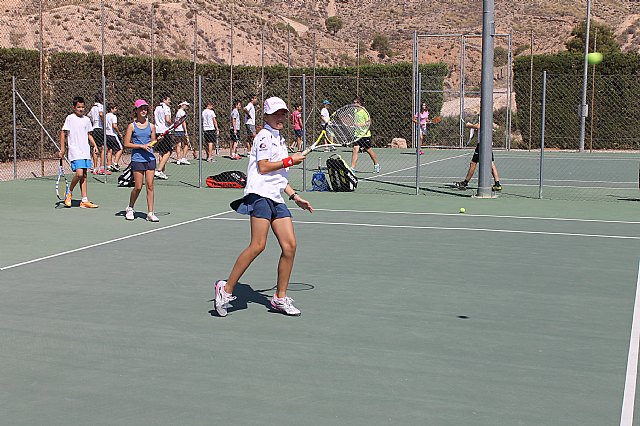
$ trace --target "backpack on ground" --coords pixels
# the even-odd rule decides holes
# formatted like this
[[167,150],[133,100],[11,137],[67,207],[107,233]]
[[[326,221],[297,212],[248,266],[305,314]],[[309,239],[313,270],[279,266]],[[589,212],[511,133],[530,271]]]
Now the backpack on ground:
[[318,191],[322,192],[327,191],[331,191],[329,183],[324,173],[320,169],[313,174],[312,179],[312,191]]
[[327,159],[326,163],[327,167],[332,190],[335,192],[353,192],[357,187],[358,179],[340,155],[335,154]]
[[246,174],[241,171],[227,171],[216,175],[210,176],[206,178],[206,186],[213,188],[244,188],[246,185]]
[[131,165],[129,164],[122,172],[118,178],[117,181],[117,186],[120,187],[133,187],[134,185],[134,180]]

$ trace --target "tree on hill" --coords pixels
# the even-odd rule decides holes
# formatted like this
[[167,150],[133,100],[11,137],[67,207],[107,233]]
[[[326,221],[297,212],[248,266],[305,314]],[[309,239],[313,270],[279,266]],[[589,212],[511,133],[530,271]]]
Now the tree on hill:
[[371,49],[379,52],[379,56],[382,57],[387,56],[391,56],[392,52],[390,45],[389,38],[381,33],[376,33],[373,38],[371,45]]
[[[612,29],[605,24],[601,24],[592,21],[590,25],[589,38],[589,51],[597,51],[605,54],[610,53],[620,52],[620,46],[615,37]],[[571,38],[565,42],[565,47],[569,52],[580,53],[584,53],[586,29],[586,20],[575,26],[571,33]],[[594,43],[596,48],[594,50]]]
[[332,16],[325,19],[325,25],[328,31],[333,35],[335,35],[343,26],[343,21],[340,17],[336,16]]

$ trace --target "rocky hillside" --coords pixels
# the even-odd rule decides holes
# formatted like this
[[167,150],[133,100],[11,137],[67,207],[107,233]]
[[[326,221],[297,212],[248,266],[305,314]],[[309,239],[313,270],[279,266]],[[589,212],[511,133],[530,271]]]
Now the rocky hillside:
[[[105,52],[111,54],[150,55],[153,50],[156,55],[191,59],[193,55],[195,19],[198,60],[229,64],[230,60],[230,34],[233,25],[233,64],[287,64],[289,50],[292,66],[312,66],[314,58],[319,65],[354,64],[359,50],[361,62],[393,62],[410,60],[413,34],[415,30],[422,34],[472,34],[482,32],[482,0],[296,0],[250,0],[221,2],[213,0],[167,0],[155,4],[150,0],[106,0],[104,6]],[[496,27],[499,33],[511,33],[514,52],[519,47],[527,54],[523,46],[529,45],[532,32],[534,51],[538,53],[562,50],[571,30],[586,14],[586,1],[529,0],[522,2],[495,0]],[[69,50],[83,52],[101,52],[101,2],[94,0],[43,1],[42,37],[47,51]],[[39,0],[0,0],[0,46],[38,48],[40,41]],[[613,27],[624,51],[637,51],[640,44],[640,3],[636,0],[599,0],[593,2],[592,13],[594,18]],[[421,61],[444,61],[456,65],[459,55],[457,38],[452,37],[424,39],[420,56]],[[471,64],[478,62],[480,40],[469,39],[469,60]],[[343,25],[334,35],[327,31],[325,20],[330,16],[341,18]],[[376,33],[382,35],[389,45],[382,52],[369,48]],[[497,45],[506,46],[506,38],[498,40]],[[154,38],[151,23],[155,22],[156,34]]]

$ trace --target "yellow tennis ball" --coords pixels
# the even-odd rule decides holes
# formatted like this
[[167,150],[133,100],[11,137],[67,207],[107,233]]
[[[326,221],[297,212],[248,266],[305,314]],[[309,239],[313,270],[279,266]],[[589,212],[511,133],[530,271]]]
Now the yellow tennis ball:
[[459,209],[460,214],[461,213],[465,213],[465,211],[466,211],[464,207],[463,207]]
[[603,54],[599,52],[592,52],[587,55],[587,59],[589,64],[594,65],[600,64],[603,60]]

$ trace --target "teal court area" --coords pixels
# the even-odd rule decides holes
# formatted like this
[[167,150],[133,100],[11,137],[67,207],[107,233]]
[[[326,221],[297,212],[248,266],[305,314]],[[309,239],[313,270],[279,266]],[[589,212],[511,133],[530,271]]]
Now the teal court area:
[[[292,209],[299,246],[289,292],[303,313],[297,319],[272,312],[267,305],[274,289],[279,248],[274,238],[241,280],[228,318],[219,318],[213,308],[213,281],[225,277],[249,239],[248,219],[231,211],[228,203],[242,194],[238,190],[194,188],[188,185],[156,185],[159,224],[148,223],[141,217],[129,223],[122,217],[129,190],[90,181],[90,198],[101,205],[98,209],[63,208],[54,196],[54,180],[45,178],[0,183],[2,239],[0,251],[0,406],[4,423],[14,425],[209,425],[213,424],[368,425],[629,425],[634,409],[639,330],[631,328],[636,315],[640,237],[637,192],[613,202],[548,200],[511,193],[507,186],[498,199],[478,199],[453,191],[443,194],[421,189],[420,195],[364,193],[304,193],[317,210],[312,214]],[[144,193],[136,206],[144,212]],[[511,172],[505,163],[505,182]],[[463,158],[456,172],[469,161]]]

